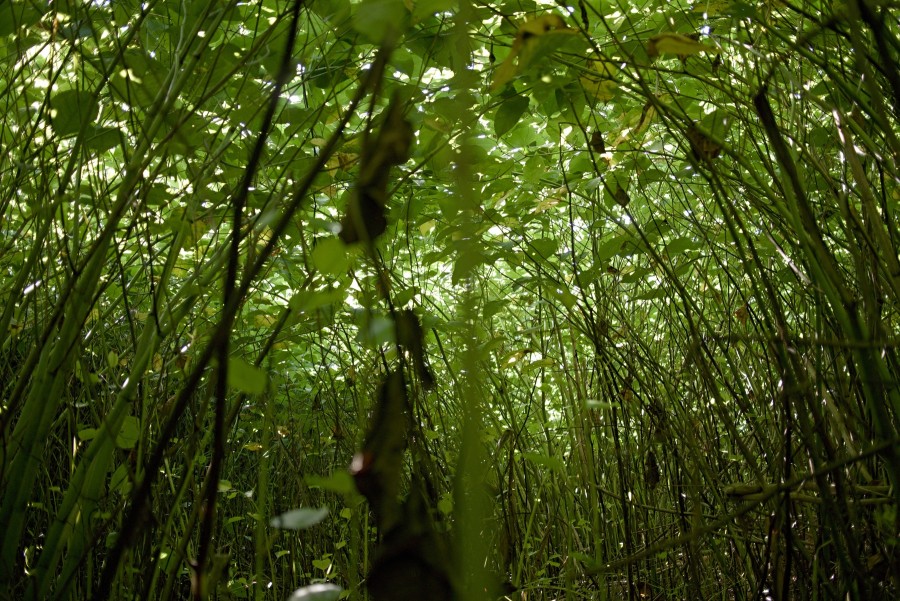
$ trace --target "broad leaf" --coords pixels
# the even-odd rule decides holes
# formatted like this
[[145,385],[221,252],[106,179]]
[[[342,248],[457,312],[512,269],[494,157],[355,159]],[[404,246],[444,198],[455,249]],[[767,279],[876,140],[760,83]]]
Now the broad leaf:
[[336,601],[339,597],[343,589],[336,585],[328,583],[318,583],[309,585],[296,590],[292,594],[287,601]]
[[272,527],[291,530],[302,530],[307,529],[321,522],[329,513],[327,506],[316,509],[310,508],[300,508],[288,511],[273,518],[269,522]]
[[529,107],[529,98],[522,96],[516,95],[508,98],[497,109],[494,116],[494,130],[497,137],[501,137],[516,125],[521,119]]
[[71,89],[58,93],[51,100],[51,122],[56,133],[63,137],[75,134],[81,129],[82,125],[92,122],[97,117],[98,107],[92,100],[91,92]]
[[268,377],[266,371],[250,364],[241,359],[236,357],[229,358],[228,371],[228,385],[241,392],[252,394],[259,394],[265,391],[267,385]]

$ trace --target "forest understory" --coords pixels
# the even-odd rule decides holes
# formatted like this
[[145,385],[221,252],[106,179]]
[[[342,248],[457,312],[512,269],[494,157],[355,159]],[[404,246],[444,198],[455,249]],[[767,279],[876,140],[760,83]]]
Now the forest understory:
[[179,600],[862,601],[900,599],[900,127],[900,5],[894,0],[617,0],[143,0],[0,0],[0,484],[0,600]]

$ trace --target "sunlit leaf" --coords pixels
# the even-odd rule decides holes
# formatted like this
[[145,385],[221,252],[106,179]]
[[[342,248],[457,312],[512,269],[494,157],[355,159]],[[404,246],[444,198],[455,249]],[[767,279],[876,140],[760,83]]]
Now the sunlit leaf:
[[492,92],[498,90],[508,83],[530,63],[555,50],[552,39],[548,45],[548,34],[565,32],[570,33],[563,19],[555,13],[548,13],[530,19],[524,22],[517,31],[516,36],[509,53],[501,65],[495,70],[491,87]]
[[307,484],[312,488],[319,488],[323,490],[339,494],[349,494],[355,492],[355,487],[351,475],[345,470],[340,470],[335,472],[330,476],[325,477],[312,475],[305,478]]
[[589,399],[585,401],[585,406],[589,409],[601,411],[607,411],[611,410],[617,406],[617,403],[593,399]]
[[432,15],[436,13],[447,11],[456,6],[455,0],[415,0],[414,5],[413,14],[414,18],[421,20],[421,19]]
[[327,516],[329,512],[327,507],[319,508],[299,508],[288,511],[272,518],[269,523],[272,527],[291,530],[300,530],[307,529],[321,522]]
[[343,289],[330,289],[328,290],[303,290],[292,296],[288,304],[291,309],[300,312],[310,312],[330,304],[343,301],[346,293]]
[[613,62],[603,59],[589,61],[588,68],[580,77],[581,84],[592,100],[604,102],[613,99],[618,89],[618,85],[616,78],[619,72],[618,66]]
[[294,591],[288,599],[288,601],[336,601],[339,597],[343,589],[336,585],[329,583],[319,583],[302,587]]
[[[0,37],[4,37],[14,33],[17,29],[29,27],[34,24],[40,21],[42,13],[37,6],[33,6],[28,3],[4,2],[0,5]],[[46,5],[43,10],[47,10]]]
[[330,237],[318,241],[312,253],[312,259],[314,264],[318,270],[327,275],[336,277],[346,273],[350,262],[346,245],[336,238]]
[[552,256],[557,250],[559,246],[559,241],[554,238],[542,238],[531,241],[532,246],[538,254],[546,258]]
[[688,236],[682,236],[673,240],[666,245],[666,252],[671,255],[678,255],[690,249],[698,248],[698,243],[692,238]]
[[738,4],[732,0],[702,0],[693,4],[692,12],[704,14],[711,17],[728,12],[732,17],[737,17],[739,16],[732,13],[735,4]]
[[685,35],[674,33],[663,33],[652,36],[647,43],[647,53],[652,59],[662,54],[672,54],[684,57],[702,52],[718,52],[718,48],[705,44]]

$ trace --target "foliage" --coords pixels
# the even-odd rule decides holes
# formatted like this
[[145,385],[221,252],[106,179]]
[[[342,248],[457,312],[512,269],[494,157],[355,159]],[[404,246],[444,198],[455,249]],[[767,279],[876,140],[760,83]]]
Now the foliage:
[[0,0],[0,230],[0,597],[13,599],[350,598],[561,598],[893,598],[898,594],[900,260],[899,256],[900,50],[896,1],[633,0],[629,3],[433,0],[65,1]]

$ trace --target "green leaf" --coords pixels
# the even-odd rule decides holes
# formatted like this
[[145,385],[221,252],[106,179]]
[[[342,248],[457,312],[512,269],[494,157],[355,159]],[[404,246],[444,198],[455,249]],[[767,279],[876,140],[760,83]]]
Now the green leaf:
[[419,0],[415,2],[413,13],[414,18],[418,20],[425,18],[437,13],[448,11],[457,5],[456,0]]
[[[522,171],[522,176],[525,181],[536,185],[541,179],[547,175],[548,169],[547,161],[545,157],[539,154],[534,154],[526,161]],[[518,128],[510,138],[517,138],[518,131],[526,131],[532,128]],[[511,139],[507,143],[523,146],[518,140],[514,141]]]
[[564,288],[557,289],[549,286],[546,290],[548,294],[558,299],[567,309],[571,310],[578,300],[576,296],[571,293],[568,289]]
[[454,505],[452,495],[448,494],[444,494],[439,500],[437,506],[438,509],[443,515],[448,516],[453,512]]
[[333,24],[339,23],[345,20],[349,14],[350,10],[350,4],[349,0],[318,0],[309,4],[309,8],[312,12],[320,16],[326,21]]
[[265,391],[267,382],[267,372],[236,357],[230,357],[228,365],[228,385],[240,392],[251,394],[259,394]]
[[702,52],[717,52],[716,48],[680,34],[667,32],[655,35],[649,38],[647,48],[648,55],[653,58],[661,54],[672,54],[682,56],[692,55]]
[[138,418],[133,416],[126,416],[123,421],[122,425],[116,437],[116,447],[123,449],[133,449],[140,437],[140,422]]
[[551,30],[546,33],[529,38],[522,51],[519,66],[519,72],[523,73],[555,53],[579,55],[583,54],[585,50],[585,39],[577,35],[573,29],[565,28]]
[[123,463],[114,472],[110,478],[109,489],[111,491],[116,491],[123,495],[127,495],[130,491],[131,487],[131,483],[128,474],[128,466]]
[[500,105],[495,113],[494,120],[494,130],[497,137],[501,137],[505,134],[517,124],[527,110],[529,105],[529,98],[520,95],[516,95],[507,99]]
[[418,288],[410,287],[396,292],[393,296],[393,300],[396,307],[404,307],[411,301],[412,301],[419,292]]
[[691,238],[686,236],[683,236],[675,239],[668,243],[665,250],[670,256],[680,254],[688,250],[698,248],[698,243]]
[[119,146],[123,138],[121,130],[117,128],[92,126],[87,133],[85,140],[85,147],[90,150],[93,150],[99,153],[105,152]]
[[761,19],[760,14],[755,5],[740,1],[737,1],[730,5],[728,13],[731,18],[736,19]]
[[281,514],[271,519],[269,523],[272,527],[291,530],[302,530],[307,529],[321,522],[329,513],[327,506],[316,509],[310,508],[300,508],[291,510]]
[[455,262],[452,277],[452,281],[455,285],[472,273],[476,267],[485,262],[485,256],[478,248],[469,248],[461,253]]
[[353,27],[371,41],[377,44],[384,42],[388,36],[395,35],[402,30],[404,21],[408,18],[408,12],[401,0],[364,0],[357,6],[353,16]]
[[346,245],[338,237],[330,237],[318,241],[312,253],[312,259],[313,263],[318,270],[324,274],[335,277],[338,277],[346,273],[350,263]]
[[629,238],[621,236],[616,236],[600,244],[594,252],[594,258],[598,261],[605,261],[621,253],[623,249],[623,244]]
[[667,289],[662,287],[657,286],[649,289],[642,293],[635,296],[636,299],[641,300],[649,300],[666,297],[668,293]]
[[554,238],[541,238],[532,241],[531,244],[535,251],[544,258],[549,258],[555,254],[559,246],[559,242]]
[[356,487],[350,474],[344,470],[334,472],[332,475],[326,477],[313,475],[305,478],[307,485],[311,488],[318,488],[327,491],[339,494],[350,494],[356,492]]
[[84,123],[92,121],[97,117],[98,107],[96,103],[92,101],[92,94],[86,91],[74,90],[65,90],[55,95],[51,100],[51,121],[54,131],[62,137],[76,134]]
[[561,473],[565,473],[565,466],[561,460],[557,457],[552,457],[534,452],[527,452],[522,454],[525,459],[537,465],[546,467],[552,471],[555,471]]
[[595,173],[595,166],[591,159],[589,154],[585,153],[581,153],[574,157],[574,158],[570,164],[569,172],[570,174]]
[[0,3],[0,38],[16,32],[19,29],[28,27],[40,21],[42,15],[37,6],[37,2],[33,7],[32,3],[7,1]]
[[360,335],[361,339],[376,346],[392,342],[394,341],[394,323],[392,319],[385,316],[375,315],[370,318],[366,327],[360,330]]
[[82,441],[89,441],[95,439],[98,433],[98,430],[94,428],[87,428],[78,431],[77,434],[78,438]]
[[319,308],[342,301],[346,293],[344,289],[340,288],[333,290],[328,290],[312,291],[304,290],[299,292],[292,297],[289,302],[289,307],[293,310],[299,312],[311,312]]
[[545,356],[544,358],[533,361],[526,365],[522,369],[522,373],[526,373],[543,368],[552,367],[555,365],[555,361],[551,358]]

